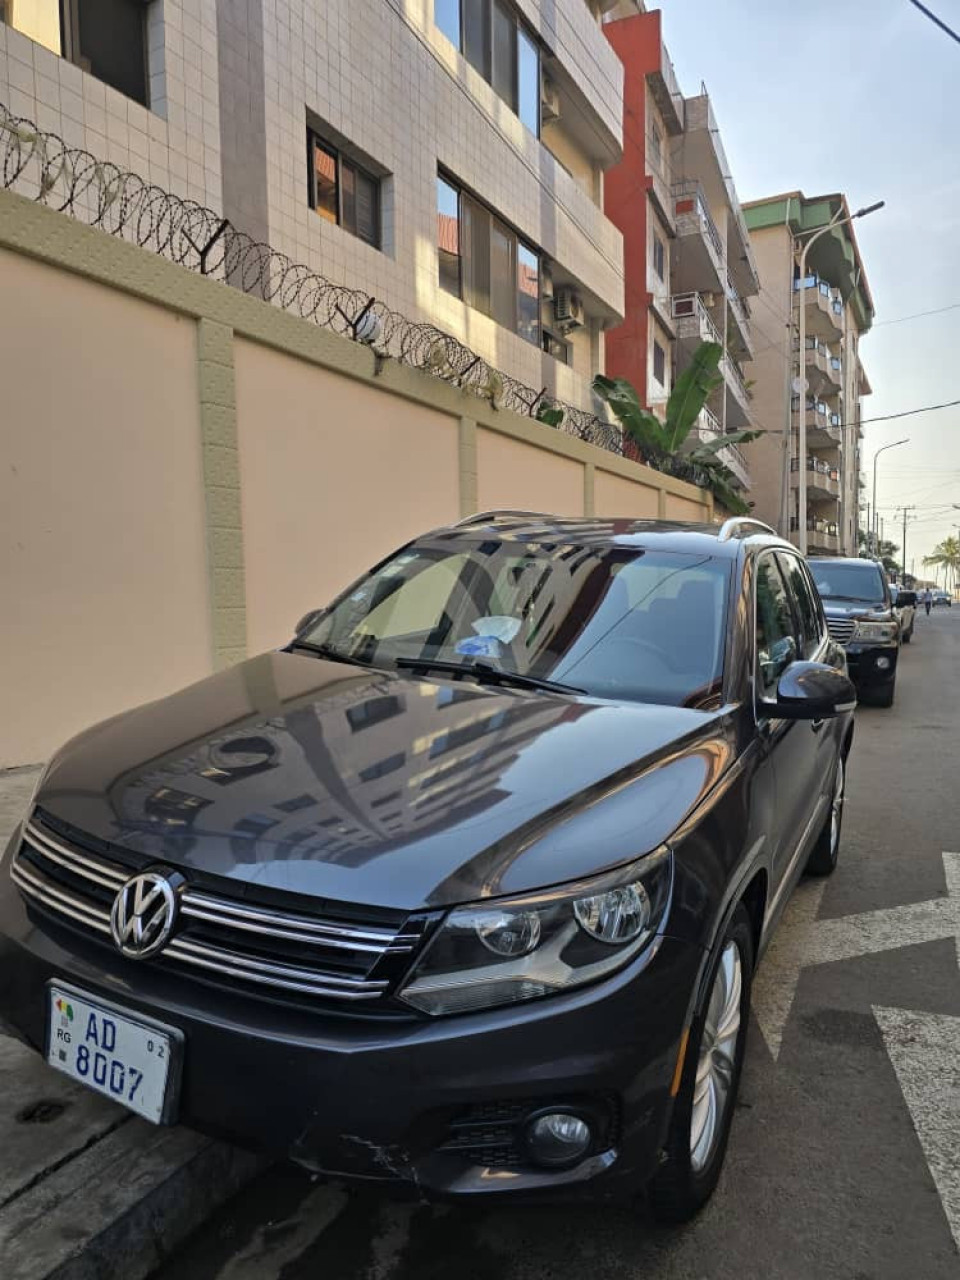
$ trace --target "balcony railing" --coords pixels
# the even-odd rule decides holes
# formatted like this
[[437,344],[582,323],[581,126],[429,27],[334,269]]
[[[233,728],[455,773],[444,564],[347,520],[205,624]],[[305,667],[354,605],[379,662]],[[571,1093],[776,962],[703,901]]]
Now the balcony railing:
[[727,295],[733,311],[744,330],[748,328],[751,315],[749,304],[741,296],[734,285],[728,273],[727,278]]
[[[806,522],[806,528],[808,532],[814,532],[832,538],[839,538],[839,527],[837,523],[809,517]],[[799,529],[799,520],[796,516],[790,518],[790,531],[796,533]]]
[[710,213],[702,187],[697,180],[686,179],[673,184],[672,192],[677,220],[693,215],[698,221],[703,234],[711,244],[718,260],[722,262],[724,258],[723,241]]
[[843,303],[842,298],[838,290],[815,274],[807,275],[803,280],[798,278],[794,279],[793,286],[795,293],[804,290],[816,289],[822,296],[828,300],[831,308],[835,315],[842,317],[843,311]]
[[[840,478],[839,469],[820,459],[808,457],[806,463],[806,470],[816,473],[838,483]],[[795,472],[800,470],[800,462],[799,458],[792,458],[791,463],[791,470]]]
[[678,328],[678,336],[683,337],[698,336],[705,340],[712,341],[722,345],[722,336],[707,310],[699,293],[687,293],[674,296],[672,302],[672,316],[681,322]]

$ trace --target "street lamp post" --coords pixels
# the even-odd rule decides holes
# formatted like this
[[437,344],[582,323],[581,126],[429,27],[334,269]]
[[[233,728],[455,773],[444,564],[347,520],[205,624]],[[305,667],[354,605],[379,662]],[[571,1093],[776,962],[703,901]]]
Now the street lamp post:
[[908,437],[881,447],[875,452],[873,464],[873,490],[872,494],[873,516],[873,526],[871,534],[871,544],[870,549],[874,555],[879,554],[879,546],[877,538],[878,525],[876,504],[877,468],[877,461],[880,454],[886,450],[910,442]]
[[798,548],[803,554],[807,553],[806,429],[806,355],[806,317],[804,289],[807,255],[813,244],[824,235],[838,227],[876,211],[884,206],[885,201],[879,201],[844,217],[842,206],[828,224],[814,232],[805,243],[801,252],[799,268],[800,289],[799,294],[799,394],[800,404],[798,438],[799,465],[798,470]]

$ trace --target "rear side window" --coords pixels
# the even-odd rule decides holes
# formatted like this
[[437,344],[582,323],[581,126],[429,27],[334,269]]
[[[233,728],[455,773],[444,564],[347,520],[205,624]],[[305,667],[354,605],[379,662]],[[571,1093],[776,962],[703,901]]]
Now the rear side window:
[[816,598],[806,570],[799,558],[785,553],[777,553],[777,559],[790,594],[800,627],[800,655],[806,660],[812,660],[819,648],[823,638],[824,627],[821,618],[821,608]]

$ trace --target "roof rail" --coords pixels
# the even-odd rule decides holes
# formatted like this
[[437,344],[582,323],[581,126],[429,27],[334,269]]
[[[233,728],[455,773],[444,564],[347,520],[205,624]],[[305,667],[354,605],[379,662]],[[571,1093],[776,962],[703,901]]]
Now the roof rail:
[[455,523],[454,527],[462,527],[484,522],[497,517],[531,517],[541,519],[551,518],[546,513],[527,510],[499,509],[494,509],[475,513],[461,519]]
[[757,531],[767,533],[778,536],[776,530],[761,521],[747,517],[732,517],[724,522],[718,534],[718,541],[724,542],[735,536],[742,527],[748,526]]

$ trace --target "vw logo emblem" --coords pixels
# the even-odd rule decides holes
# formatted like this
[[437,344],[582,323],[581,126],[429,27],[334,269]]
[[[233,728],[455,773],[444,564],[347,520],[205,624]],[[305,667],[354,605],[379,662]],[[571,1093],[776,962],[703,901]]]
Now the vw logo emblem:
[[178,900],[175,884],[168,876],[159,871],[141,873],[129,879],[118,892],[111,911],[110,922],[112,937],[118,949],[129,958],[142,959],[150,957],[160,951],[170,939],[177,916]]

